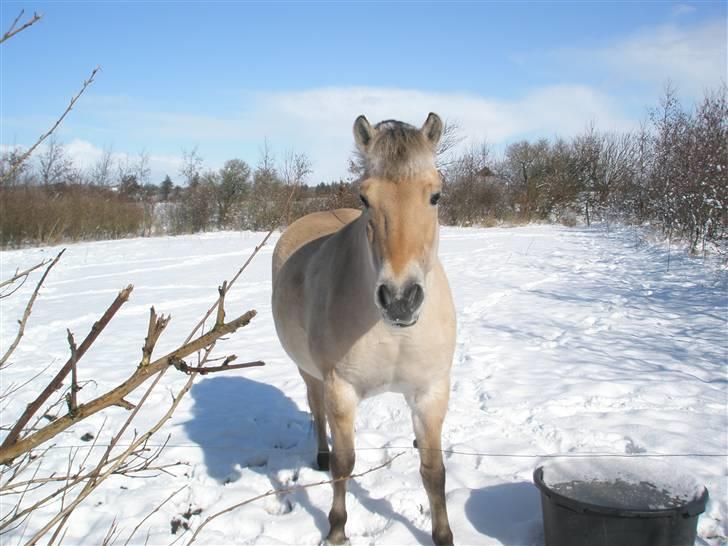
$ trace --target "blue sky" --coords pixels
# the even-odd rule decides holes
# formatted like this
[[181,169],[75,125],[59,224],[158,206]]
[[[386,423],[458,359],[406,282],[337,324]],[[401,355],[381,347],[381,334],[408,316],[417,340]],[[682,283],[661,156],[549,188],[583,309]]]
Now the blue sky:
[[21,9],[43,13],[42,21],[1,46],[1,145],[30,145],[55,119],[95,65],[103,69],[57,134],[80,165],[89,165],[109,145],[118,156],[146,151],[152,157],[152,182],[168,173],[176,179],[182,150],[197,147],[209,168],[218,168],[225,159],[238,157],[255,164],[265,138],[279,158],[289,149],[308,154],[315,166],[314,182],[343,175],[352,144],[351,123],[362,112],[372,121],[393,117],[420,125],[430,110],[461,125],[466,144],[488,140],[496,149],[521,138],[575,134],[592,121],[606,130],[630,130],[645,116],[646,107],[656,104],[667,80],[673,81],[686,103],[699,98],[704,90],[726,81],[726,2],[560,2],[471,2],[467,3],[299,2],[18,2],[2,0],[0,22],[5,30]]

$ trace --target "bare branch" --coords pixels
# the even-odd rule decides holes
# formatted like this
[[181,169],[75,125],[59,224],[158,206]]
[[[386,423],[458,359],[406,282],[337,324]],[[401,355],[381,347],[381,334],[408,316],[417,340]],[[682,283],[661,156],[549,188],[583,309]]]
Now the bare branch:
[[134,535],[143,524],[153,515],[157,512],[169,501],[175,496],[183,490],[189,487],[189,484],[186,484],[178,489],[170,495],[161,503],[142,519],[135,527],[132,531],[127,539],[124,544],[126,546],[130,542]]
[[11,179],[20,166],[22,165],[41,143],[53,133],[61,123],[87,88],[94,80],[97,73],[101,69],[98,65],[92,72],[89,78],[84,81],[80,90],[71,100],[65,111],[56,121],[53,126],[36,141],[24,154],[20,156],[0,179],[0,183],[5,181]]
[[[52,380],[33,402],[29,404],[8,435],[0,446],[0,453],[16,442],[26,424],[51,395],[55,391],[61,387],[63,381],[70,371],[73,365],[73,359],[71,357]],[[122,305],[127,301],[133,289],[132,284],[123,289],[99,320],[95,323],[87,336],[76,351],[76,361],[81,358]],[[3,463],[7,459],[2,459]]]
[[25,327],[32,311],[32,307],[37,297],[39,291],[46,278],[50,271],[60,259],[66,249],[62,249],[59,253],[46,269],[46,270],[40,279],[27,304],[22,317],[19,323],[19,328],[15,338],[7,350],[0,359],[0,369],[4,366],[9,358],[16,348],[24,334]]
[[158,318],[154,307],[151,307],[150,312],[150,316],[148,328],[148,333],[142,351],[143,355],[142,359],[141,366],[145,366],[149,364],[153,350],[161,334],[166,327],[171,318],[168,314],[167,318],[163,315]]
[[201,375],[223,371],[227,371],[252,367],[263,366],[266,364],[262,361],[256,361],[245,363],[231,365],[228,363],[238,357],[232,355],[226,359],[221,366],[208,367],[198,366],[195,367],[187,365],[183,360],[179,359],[172,362],[172,365],[177,369],[187,374],[198,373]]
[[219,298],[217,307],[216,326],[224,324],[225,313],[224,306],[224,300],[226,295],[227,289],[227,281],[224,281],[222,285],[218,288]]
[[135,406],[133,404],[122,398],[114,405],[116,405],[125,409],[129,410],[133,410]]
[[67,329],[68,341],[71,353],[71,386],[67,396],[68,408],[69,414],[74,415],[77,407],[77,392],[79,390],[77,379],[77,367],[78,353],[76,344],[73,335],[70,330]]
[[[221,337],[247,325],[256,314],[255,310],[251,310],[232,321],[214,329],[153,362],[146,366],[140,367],[123,383],[110,391],[87,403],[79,405],[75,416],[65,415],[50,423],[40,430],[22,439],[17,440],[21,427],[16,433],[17,423],[12,432],[16,432],[10,441],[6,440],[0,447],[0,464],[5,464],[24,452],[41,444],[72,425],[76,422],[118,403],[123,398],[152,376],[169,367],[174,359],[181,359],[209,346]],[[25,412],[31,414],[38,410],[34,407]],[[79,347],[79,359],[84,344]],[[54,390],[47,388],[48,394]]]
[[[114,463],[105,470],[101,470],[106,462],[103,457],[94,470],[76,499],[44,525],[30,540],[27,544],[35,544],[49,530],[69,514],[102,482],[111,475],[115,473],[128,457],[147,441],[172,415],[182,399],[192,386],[196,374],[192,374],[173,400],[167,412],[159,419],[155,425],[129,445],[126,450],[114,459]],[[130,415],[122,428],[125,429],[133,419],[137,411],[141,407],[160,380],[167,368],[163,368],[157,375],[145,392],[136,408]],[[202,360],[203,364],[213,347],[208,347]],[[146,368],[140,368],[137,372],[151,368],[155,364],[151,364]],[[104,457],[110,452],[108,449]],[[118,439],[119,433],[115,438]]]
[[215,519],[225,514],[233,511],[243,506],[266,497],[302,490],[327,484],[332,484],[339,481],[358,478],[388,466],[396,459],[405,453],[400,452],[379,465],[378,465],[360,473],[338,478],[300,485],[296,485],[291,487],[278,489],[272,489],[267,492],[245,500],[220,511],[206,518],[195,531],[187,545],[188,546],[195,542],[198,535],[206,525]]
[[26,277],[33,271],[43,266],[48,264],[48,260],[45,260],[21,272],[15,272],[14,276],[4,281],[0,282],[0,288],[8,285],[13,283],[22,277]]
[[0,40],[0,44],[11,38],[34,24],[43,17],[34,12],[33,17],[27,21],[21,26],[16,29],[15,27],[24,13],[24,10],[21,10],[20,14],[16,18],[8,30],[5,32]]

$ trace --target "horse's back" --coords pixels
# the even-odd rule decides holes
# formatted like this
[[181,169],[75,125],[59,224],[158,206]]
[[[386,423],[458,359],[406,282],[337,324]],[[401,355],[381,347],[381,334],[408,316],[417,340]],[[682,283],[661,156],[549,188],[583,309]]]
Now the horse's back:
[[272,276],[274,284],[279,272],[289,257],[300,248],[310,242],[334,233],[360,216],[361,211],[347,208],[311,213],[295,221],[284,231],[274,249],[272,261]]

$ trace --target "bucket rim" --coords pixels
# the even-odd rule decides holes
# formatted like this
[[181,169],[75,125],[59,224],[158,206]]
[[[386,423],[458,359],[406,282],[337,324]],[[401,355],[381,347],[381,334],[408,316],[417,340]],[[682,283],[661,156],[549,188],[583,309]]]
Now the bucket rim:
[[533,481],[542,494],[557,505],[578,513],[587,513],[626,518],[655,518],[683,516],[681,517],[691,517],[698,516],[704,512],[709,498],[707,488],[703,485],[703,492],[697,497],[681,506],[663,509],[643,510],[634,510],[610,507],[579,501],[556,492],[550,488],[543,479],[544,467],[540,466],[533,471]]

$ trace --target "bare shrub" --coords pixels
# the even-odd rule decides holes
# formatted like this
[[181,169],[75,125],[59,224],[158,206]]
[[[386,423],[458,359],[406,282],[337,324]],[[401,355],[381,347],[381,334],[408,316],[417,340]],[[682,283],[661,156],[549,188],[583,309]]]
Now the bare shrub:
[[142,206],[106,188],[84,186],[77,184],[58,184],[42,187],[26,185],[0,188],[0,242],[4,247],[31,244],[54,244],[67,241],[111,239],[141,234],[144,218],[144,210]]

